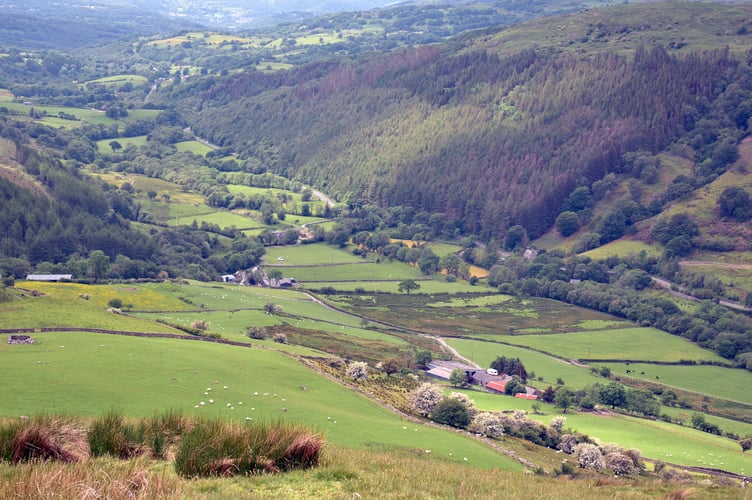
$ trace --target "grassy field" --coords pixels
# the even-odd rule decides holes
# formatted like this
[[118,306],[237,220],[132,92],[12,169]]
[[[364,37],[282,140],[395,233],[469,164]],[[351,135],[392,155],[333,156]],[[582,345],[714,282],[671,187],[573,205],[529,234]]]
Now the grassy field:
[[89,81],[82,84],[85,86],[89,84],[99,84],[107,86],[120,86],[126,83],[130,83],[135,86],[147,84],[149,79],[141,75],[130,74],[124,74],[122,75],[115,75]]
[[137,147],[143,146],[147,144],[147,135],[141,136],[125,137],[114,139],[105,139],[96,141],[97,147],[100,152],[107,153],[112,153],[113,151],[110,145],[111,142],[116,141],[124,148],[130,145]]
[[423,276],[419,269],[399,262],[383,262],[379,264],[373,262],[363,261],[363,263],[341,264],[311,267],[305,267],[287,266],[284,270],[285,276],[293,277],[303,283],[326,281],[357,281],[382,280],[398,280],[423,278]]
[[204,156],[213,150],[211,147],[205,144],[198,141],[182,141],[184,142],[179,142],[174,145],[179,152],[189,152],[199,156]]
[[[346,292],[363,291],[367,293],[381,293],[398,294],[399,281],[354,281],[350,282],[320,281],[308,285],[309,287],[320,289],[324,287],[331,287],[338,291]],[[460,281],[452,283],[437,279],[419,280],[420,289],[412,294],[455,294],[482,293],[486,290],[477,286],[473,286],[465,282]]]
[[[520,464],[472,440],[453,433],[404,421],[358,394],[317,375],[292,358],[269,350],[240,348],[197,342],[186,345],[186,341],[119,337],[80,333],[38,334],[39,343],[29,346],[0,346],[4,369],[15,375],[0,387],[0,415],[13,416],[43,413],[64,413],[84,416],[101,414],[114,406],[130,416],[147,416],[168,408],[240,420],[244,418],[300,421],[324,433],[329,442],[347,447],[403,451],[432,449],[446,460],[460,463],[465,456],[470,463],[480,467],[520,470]],[[30,380],[34,380],[34,390],[28,390]]]
[[630,370],[629,377],[655,382],[685,390],[712,395],[726,399],[752,404],[752,393],[749,389],[752,385],[752,372],[746,370],[704,365],[667,365],[643,364],[605,363],[616,374],[626,375],[626,370]]
[[[739,473],[749,473],[752,469],[752,456],[743,454],[738,443],[732,440],[702,432],[689,427],[615,414],[599,414],[583,412],[571,412],[562,415],[559,409],[546,403],[537,402],[541,414],[533,414],[532,406],[535,402],[484,392],[463,390],[474,402],[478,409],[488,411],[498,410],[505,411],[522,410],[528,412],[528,416],[547,425],[554,416],[563,415],[567,419],[565,427],[598,439],[601,443],[616,443],[626,448],[637,448],[647,457],[683,465],[721,468]],[[752,433],[752,425],[714,417],[708,417],[708,421],[716,422],[721,428],[739,432],[743,435]]]
[[327,265],[338,264],[363,263],[363,258],[354,255],[345,249],[341,249],[330,245],[322,244],[309,244],[309,245],[274,247],[268,247],[264,258],[267,262],[274,265],[293,266]]
[[641,360],[677,362],[683,359],[692,360],[706,360],[724,362],[724,359],[711,351],[703,349],[687,340],[653,328],[634,327],[615,330],[589,331],[550,335],[517,335],[499,337],[500,341],[548,352],[569,359],[588,359]]
[[206,213],[202,215],[194,216],[187,216],[175,218],[168,221],[168,225],[174,226],[183,225],[191,225],[194,220],[200,225],[203,222],[217,225],[223,228],[229,228],[233,226],[240,229],[262,228],[267,226],[260,222],[252,218],[233,212],[222,210],[217,210],[210,213]]
[[622,257],[626,257],[630,254],[638,254],[643,251],[650,255],[658,255],[662,252],[658,245],[652,245],[639,241],[622,238],[581,254],[581,255],[589,257],[594,260],[602,260],[614,255]]

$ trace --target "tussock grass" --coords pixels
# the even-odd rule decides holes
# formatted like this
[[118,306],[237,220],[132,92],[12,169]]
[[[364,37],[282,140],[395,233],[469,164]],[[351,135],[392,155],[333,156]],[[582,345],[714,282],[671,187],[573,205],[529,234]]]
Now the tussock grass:
[[45,461],[76,462],[82,461],[88,456],[89,452],[85,434],[79,422],[67,417],[38,416],[30,419],[14,420],[0,426],[0,461],[5,461],[16,464],[20,463]]
[[324,444],[323,439],[302,425],[286,423],[256,423],[247,425],[216,420],[200,420],[194,429],[183,437],[178,448],[175,459],[175,467],[178,474],[185,477],[247,475],[268,472],[273,473],[300,468],[312,468],[318,463],[319,453]]

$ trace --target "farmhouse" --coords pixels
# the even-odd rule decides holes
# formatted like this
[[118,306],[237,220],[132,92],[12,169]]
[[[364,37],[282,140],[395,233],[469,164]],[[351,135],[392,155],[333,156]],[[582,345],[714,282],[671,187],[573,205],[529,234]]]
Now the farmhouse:
[[436,360],[429,363],[427,373],[430,377],[438,378],[444,380],[449,380],[452,372],[456,369],[464,370],[468,381],[472,380],[476,373],[480,372],[485,373],[481,369],[453,361]]
[[72,280],[72,274],[29,274],[26,278],[27,281],[34,281],[57,282],[63,280]]

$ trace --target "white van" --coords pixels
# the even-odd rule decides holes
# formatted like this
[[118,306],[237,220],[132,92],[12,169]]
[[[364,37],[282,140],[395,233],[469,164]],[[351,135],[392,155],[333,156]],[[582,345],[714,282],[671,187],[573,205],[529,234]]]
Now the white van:
[[498,372],[497,370],[492,368],[489,368],[485,371],[487,371],[487,374],[494,376],[498,376]]

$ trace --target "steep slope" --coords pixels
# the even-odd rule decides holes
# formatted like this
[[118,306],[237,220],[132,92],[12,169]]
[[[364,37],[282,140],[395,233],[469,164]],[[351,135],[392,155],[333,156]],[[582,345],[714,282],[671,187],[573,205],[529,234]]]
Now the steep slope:
[[[215,83],[194,105],[197,132],[217,143],[235,148],[244,155],[258,157],[268,169],[324,187],[342,199],[383,205],[409,205],[423,211],[444,213],[464,232],[499,238],[513,225],[522,225],[532,237],[542,234],[552,223],[572,191],[580,184],[589,184],[622,168],[624,153],[640,150],[656,152],[682,136],[703,134],[698,125],[709,126],[703,118],[713,115],[712,133],[704,135],[695,148],[700,161],[710,154],[719,139],[718,130],[730,129],[724,137],[734,143],[747,127],[735,117],[735,105],[749,98],[748,67],[740,49],[752,46],[752,36],[746,35],[751,8],[692,4],[680,9],[674,4],[624,6],[544,21],[494,34],[475,34],[441,46],[424,47],[396,54],[360,58],[353,62],[318,63],[281,75],[241,74]],[[574,29],[563,39],[556,29],[568,26],[588,26],[582,36]],[[650,35],[665,30],[664,19],[682,33],[665,37]],[[734,96],[723,93],[735,81]]]

